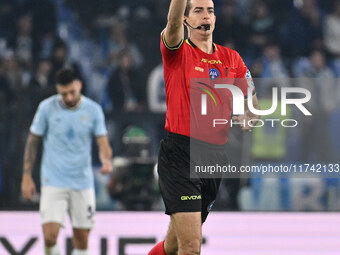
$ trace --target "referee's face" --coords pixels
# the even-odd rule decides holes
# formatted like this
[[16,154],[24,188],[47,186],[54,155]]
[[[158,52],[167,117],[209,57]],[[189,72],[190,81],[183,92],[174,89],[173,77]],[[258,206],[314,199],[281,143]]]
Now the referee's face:
[[200,30],[195,29],[195,32],[203,34],[211,35],[215,27],[216,15],[215,17],[214,8],[214,4],[212,0],[191,0],[190,3],[190,7],[189,14],[187,18],[188,23],[192,26],[196,27],[204,25],[210,25],[210,30],[205,31],[204,29],[200,29]]
[[57,84],[57,90],[60,95],[61,95],[63,104],[67,107],[71,108],[75,107],[79,103],[81,96],[81,91],[82,85],[80,81],[78,80],[74,80],[74,81],[66,85],[63,85]]

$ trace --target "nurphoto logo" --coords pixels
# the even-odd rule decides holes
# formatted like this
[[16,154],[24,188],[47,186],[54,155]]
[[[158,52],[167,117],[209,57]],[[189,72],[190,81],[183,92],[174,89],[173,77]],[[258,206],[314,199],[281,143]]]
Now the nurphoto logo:
[[[215,84],[213,88],[209,87],[212,91],[211,92],[205,88],[198,88],[204,92],[201,96],[201,116],[208,115],[207,102],[208,94],[214,102],[215,106],[217,106],[217,101],[213,95],[212,92],[217,95],[222,107],[223,105],[216,90],[217,89],[223,89],[227,90],[231,93],[232,101],[232,115],[241,115],[245,114],[244,94],[240,88],[231,84]],[[283,87],[280,94],[281,102],[280,106],[281,110],[281,116],[286,116],[288,105],[292,105],[296,107],[306,116],[312,116],[311,112],[303,105],[310,101],[311,97],[310,91],[304,88],[292,87]],[[279,99],[278,88],[274,87],[272,89],[272,106],[268,109],[255,109],[253,102],[253,88],[248,88],[247,102],[248,108],[251,113],[261,116],[268,116],[276,112],[279,106]],[[252,126],[254,119],[248,121],[248,125],[254,127],[262,127],[265,122],[270,122],[273,128],[275,122],[281,122],[282,127],[294,127],[298,125],[297,120],[291,119],[286,119],[282,120],[278,119],[256,119],[257,123],[256,126]],[[213,126],[230,124],[231,126],[244,123],[236,123],[231,120],[220,118],[222,119],[213,119]],[[292,98],[288,96],[294,94],[299,96],[299,98]],[[197,83],[204,85],[201,81]]]

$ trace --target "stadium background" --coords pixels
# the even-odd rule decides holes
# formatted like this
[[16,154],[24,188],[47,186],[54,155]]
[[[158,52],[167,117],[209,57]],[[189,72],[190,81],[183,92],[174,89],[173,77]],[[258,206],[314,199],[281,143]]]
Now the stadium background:
[[[16,0],[0,0],[0,211],[36,211],[38,207],[38,196],[35,203],[29,203],[23,200],[20,194],[23,152],[29,126],[39,102],[55,92],[53,78],[57,70],[66,66],[76,68],[85,84],[83,93],[101,104],[105,111],[110,140],[114,150],[115,171],[111,177],[101,177],[97,170],[99,165],[95,147],[93,152],[96,181],[97,207],[99,211],[161,211],[163,207],[157,187],[157,176],[154,171],[159,141],[164,136],[165,100],[159,44],[160,33],[165,26],[169,0]],[[293,111],[289,114],[299,120],[300,126],[286,131],[279,127],[243,135],[238,129],[232,129],[229,150],[234,164],[287,163],[339,163],[340,151],[340,136],[338,130],[340,119],[340,2],[331,0],[214,0],[217,19],[214,41],[239,51],[255,80],[258,97],[265,106],[269,90],[274,86],[294,86],[292,80],[296,78],[307,78],[313,81],[307,85],[312,92],[312,99],[309,106],[314,117],[307,119]],[[224,180],[214,209],[220,211],[340,211],[340,188],[339,179],[321,178],[309,178],[249,178]],[[39,183],[39,164],[34,171],[34,179]]]

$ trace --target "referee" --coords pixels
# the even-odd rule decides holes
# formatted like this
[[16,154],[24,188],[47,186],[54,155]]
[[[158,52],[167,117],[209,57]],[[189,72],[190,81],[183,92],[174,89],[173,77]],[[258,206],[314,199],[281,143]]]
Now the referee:
[[[229,129],[228,125],[220,125],[214,129],[194,127],[201,119],[199,111],[195,112],[195,103],[191,95],[190,82],[192,78],[199,78],[211,81],[221,78],[231,79],[235,81],[234,85],[242,91],[245,97],[245,114],[232,117],[233,121],[239,123],[243,130],[250,131],[248,120],[259,118],[251,113],[247,107],[246,98],[249,88],[253,93],[253,104],[255,108],[259,109],[254,86],[250,73],[240,56],[236,51],[213,43],[212,36],[215,26],[216,17],[214,13],[214,4],[212,0],[172,0],[170,5],[167,24],[161,35],[161,50],[164,67],[164,75],[167,103],[166,123],[165,128],[168,132],[168,136],[162,140],[158,160],[159,183],[161,194],[165,204],[166,214],[172,216],[166,239],[155,246],[148,254],[153,255],[193,255],[200,254],[202,234],[202,225],[213,205],[220,185],[221,178],[190,178],[190,170],[195,156],[195,162],[203,165],[216,164],[224,165],[228,164],[225,148],[228,139]],[[207,83],[202,82],[202,90],[213,90],[222,106],[220,112],[227,119],[231,120],[231,94],[216,90]],[[184,40],[184,25],[188,30],[188,39]]]

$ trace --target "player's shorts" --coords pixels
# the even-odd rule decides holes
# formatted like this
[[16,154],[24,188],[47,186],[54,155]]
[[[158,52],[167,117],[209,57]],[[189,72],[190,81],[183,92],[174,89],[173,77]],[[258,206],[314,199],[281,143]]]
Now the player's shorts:
[[216,198],[220,183],[222,178],[190,178],[190,165],[192,166],[190,155],[190,144],[192,149],[196,147],[195,154],[195,158],[200,162],[194,162],[203,165],[217,164],[227,165],[228,161],[225,146],[214,145],[191,139],[191,143],[189,137],[177,134],[169,133],[167,137],[161,141],[160,150],[158,160],[159,188],[166,208],[165,213],[169,215],[179,212],[201,212],[202,224],[206,219],[208,214]]
[[41,188],[40,210],[41,224],[50,223],[52,222],[59,223],[64,226],[65,215],[68,214],[70,218],[71,224],[73,228],[90,229],[94,227],[95,221],[95,195],[93,189],[79,190],[69,189],[57,187],[45,186]]

